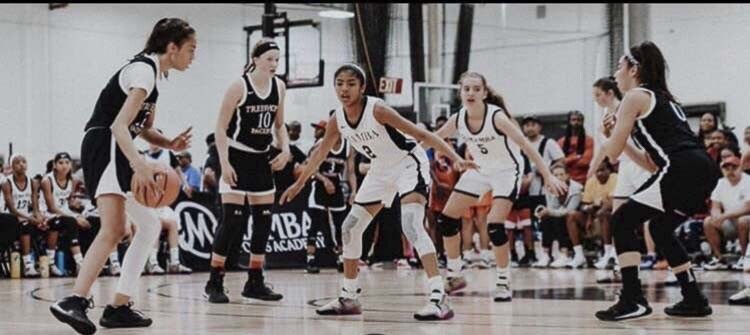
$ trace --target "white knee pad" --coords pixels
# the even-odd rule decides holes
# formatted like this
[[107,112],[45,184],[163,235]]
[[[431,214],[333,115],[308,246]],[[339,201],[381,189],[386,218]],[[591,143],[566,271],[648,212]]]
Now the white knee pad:
[[428,254],[437,252],[433,242],[429,236],[424,226],[424,218],[425,212],[424,205],[417,203],[408,203],[401,206],[402,216],[402,230],[405,236],[417,251],[418,255],[421,257]]
[[373,218],[367,210],[363,207],[358,205],[354,205],[344,220],[342,226],[343,258],[348,259],[360,259],[362,252],[362,237],[364,232]]
[[134,236],[122,263],[121,275],[117,282],[116,292],[127,296],[132,297],[137,293],[138,280],[148,258],[153,246],[160,234],[161,230],[161,226],[158,215],[157,210],[152,208],[146,207],[135,201],[132,196],[128,196],[126,203],[126,212],[129,220],[138,226],[135,236]]

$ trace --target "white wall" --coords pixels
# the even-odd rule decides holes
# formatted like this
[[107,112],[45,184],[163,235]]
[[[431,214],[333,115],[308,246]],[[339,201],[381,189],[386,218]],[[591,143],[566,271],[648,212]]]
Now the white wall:
[[686,104],[692,103],[725,101],[727,114],[726,123],[736,127],[735,133],[741,139],[745,127],[750,125],[750,114],[746,111],[749,104],[748,91],[750,83],[750,4],[651,4],[652,39],[659,47],[667,60],[670,70],[668,82],[671,91],[682,102]]
[[[205,136],[213,131],[219,106],[225,89],[240,75],[245,61],[245,36],[242,26],[260,24],[263,5],[220,4],[216,5],[86,4],[71,4],[66,8],[49,12],[46,4],[2,4],[0,8],[0,34],[5,44],[0,51],[0,152],[7,154],[7,142],[13,142],[14,152],[28,154],[31,173],[43,172],[45,161],[58,151],[68,151],[75,156],[79,155],[84,124],[90,116],[99,93],[111,75],[130,57],[141,50],[154,23],[163,16],[186,18],[197,31],[198,47],[195,60],[189,70],[183,73],[172,71],[168,81],[159,82],[160,94],[156,124],[168,134],[174,134],[190,124],[194,126],[193,160],[199,166],[205,158]],[[323,36],[323,57],[326,61],[325,87],[288,90],[286,120],[300,120],[303,124],[302,139],[312,139],[312,130],[309,124],[322,118],[337,102],[331,85],[333,72],[338,65],[352,59],[348,21],[320,18],[312,7],[279,5],[279,11],[287,11],[290,19],[314,19],[322,22]]]

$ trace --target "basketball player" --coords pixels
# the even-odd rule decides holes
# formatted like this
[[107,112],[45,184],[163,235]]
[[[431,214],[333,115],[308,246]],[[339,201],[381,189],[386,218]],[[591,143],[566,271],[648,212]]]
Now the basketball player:
[[159,94],[156,83],[158,77],[166,77],[171,69],[185,71],[192,62],[196,46],[195,31],[186,21],[176,18],[163,18],[156,23],[143,50],[131,59],[113,75],[100,94],[91,117],[85,127],[86,132],[81,147],[81,157],[87,191],[96,204],[101,217],[101,229],[86,254],[71,296],[66,297],[51,306],[50,310],[57,319],[68,324],[81,334],[93,334],[97,327],[87,318],[87,309],[93,306],[93,300],[87,299],[91,287],[112,251],[124,235],[127,219],[126,214],[139,226],[138,233],[133,239],[124,260],[113,303],[106,306],[99,324],[108,328],[131,327],[148,327],[153,321],[140,312],[131,309],[131,297],[136,294],[138,280],[154,241],[158,238],[161,226],[155,209],[146,207],[136,201],[132,194],[143,194],[147,197],[160,197],[162,192],[154,177],[159,170],[148,163],[139,153],[133,141],[138,135],[148,142],[176,151],[184,150],[190,146],[190,127],[173,139],[166,138],[153,129],[156,110],[155,105]]
[[346,64],[337,69],[334,75],[335,89],[341,105],[329,119],[324,137],[316,150],[311,153],[308,164],[297,181],[281,196],[280,203],[286,202],[294,198],[304,186],[305,182],[317,169],[339,138],[343,137],[359,152],[371,159],[370,168],[355,197],[354,204],[342,225],[344,268],[344,283],[338,298],[317,309],[317,314],[330,315],[361,314],[361,306],[358,299],[361,290],[357,283],[358,261],[362,252],[362,235],[372,219],[386,204],[390,205],[398,194],[402,207],[402,229],[404,234],[417,251],[427,274],[430,297],[426,306],[413,315],[418,320],[444,320],[453,317],[453,312],[448,303],[438,268],[435,247],[424,226],[426,197],[430,181],[428,160],[424,149],[406,134],[449,156],[457,168],[476,167],[473,163],[464,160],[442,139],[408,121],[378,98],[364,95],[366,77],[364,72],[358,65]]
[[68,205],[73,189],[73,181],[71,171],[71,156],[64,151],[55,155],[53,162],[53,170],[42,179],[41,186],[42,193],[44,206],[44,210],[39,210],[45,218],[46,224],[51,229],[50,234],[55,237],[48,240],[47,251],[50,267],[50,274],[57,276],[64,276],[64,269],[59,269],[55,264],[55,255],[58,231],[62,231],[70,241],[70,250],[76,263],[76,274],[80,268],[83,258],[78,239],[79,227],[85,229],[90,228],[90,223],[81,215],[73,212]]
[[23,273],[25,277],[33,278],[41,276],[34,266],[34,261],[31,254],[31,235],[34,230],[47,233],[48,244],[52,234],[48,233],[49,228],[39,211],[38,200],[38,192],[39,184],[35,181],[27,176],[27,161],[24,155],[16,154],[11,156],[10,163],[13,174],[7,177],[6,181],[2,186],[6,207],[10,214],[14,215],[21,224],[21,250],[24,267]]
[[[620,107],[612,134],[602,147],[603,154],[615,161],[623,151],[637,164],[648,170],[657,169],[644,184],[613,214],[612,223],[613,235],[622,275],[623,287],[618,302],[609,308],[595,313],[599,320],[616,321],[646,316],[653,312],[643,294],[638,276],[640,261],[639,243],[634,231],[637,225],[650,220],[649,228],[656,246],[665,256],[680,284],[683,300],[664,309],[665,313],[672,316],[697,317],[710,315],[712,311],[707,299],[699,289],[686,251],[674,233],[675,228],[702,207],[717,183],[720,173],[714,161],[708,156],[698,138],[691,130],[684,113],[668,89],[666,81],[666,62],[661,52],[653,42],[646,41],[631,48],[619,61],[615,77],[618,87],[625,95]],[[636,151],[626,143],[631,134],[636,143],[644,149],[645,153]]]
[[[311,219],[311,225],[307,233],[307,273],[318,273],[319,269],[315,261],[316,243],[317,233],[322,230],[326,239],[326,244],[332,247],[334,238],[337,246],[341,246],[341,228],[347,213],[348,206],[352,204],[356,190],[356,179],[354,171],[354,156],[353,151],[347,141],[339,138],[320,166],[314,177],[308,203]],[[344,198],[341,180],[346,179],[351,189],[349,199]],[[333,222],[335,233],[331,232],[329,220],[329,211]],[[341,255],[341,248],[336,246],[337,257]],[[311,150],[315,150],[321,142],[317,141]],[[342,176],[346,169],[347,177]]]
[[496,286],[494,296],[495,302],[510,301],[512,297],[510,286],[510,258],[508,240],[505,230],[505,221],[519,193],[524,169],[524,161],[521,155],[521,150],[535,163],[544,179],[547,189],[554,195],[565,191],[565,185],[553,176],[537,151],[528,141],[508,112],[502,97],[489,87],[484,76],[475,72],[467,72],[461,75],[459,82],[462,107],[459,112],[451,116],[442,128],[437,131],[438,136],[443,138],[457,133],[467,144],[467,150],[479,165],[479,169],[467,171],[461,176],[452,193],[443,212],[438,218],[438,224],[442,234],[447,255],[447,273],[446,291],[450,293],[466,286],[466,281],[461,272],[460,247],[460,216],[486,192],[492,191],[492,205],[487,221],[488,233],[495,254],[496,270]]
[[[248,221],[245,206],[246,201],[250,204],[252,219],[252,230],[248,278],[241,295],[246,298],[276,301],[282,299],[282,295],[274,291],[264,282],[263,269],[266,246],[271,231],[272,211],[275,194],[275,187],[272,171],[281,170],[290,158],[289,140],[284,121],[285,84],[275,76],[280,54],[278,44],[272,39],[264,38],[255,44],[251,52],[252,62],[240,78],[234,81],[225,94],[221,107],[215,131],[216,142],[221,164],[222,177],[219,188],[221,194],[223,218],[216,231],[210,265],[210,277],[205,287],[204,297],[211,303],[229,303],[223,287],[226,257],[230,248],[241,243],[242,232]],[[271,160],[271,143],[275,138],[281,152]]]

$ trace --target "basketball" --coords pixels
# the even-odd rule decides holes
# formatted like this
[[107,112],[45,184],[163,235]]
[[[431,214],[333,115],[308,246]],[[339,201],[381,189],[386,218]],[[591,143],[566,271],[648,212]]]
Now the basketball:
[[[175,201],[179,193],[181,181],[180,178],[172,168],[166,167],[162,164],[155,162],[148,162],[153,166],[158,168],[158,172],[153,176],[157,184],[162,193],[160,197],[155,197],[147,192],[143,192],[139,193],[133,192],[135,200],[146,207],[157,208],[168,206]],[[131,190],[134,189],[134,185],[131,180]]]

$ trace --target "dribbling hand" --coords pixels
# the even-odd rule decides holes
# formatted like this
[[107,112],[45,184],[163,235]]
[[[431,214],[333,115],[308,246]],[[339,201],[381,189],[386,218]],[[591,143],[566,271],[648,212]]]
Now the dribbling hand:
[[469,160],[459,159],[453,163],[453,166],[457,171],[462,172],[468,169],[478,169],[479,165],[473,161]]
[[134,173],[132,178],[133,186],[132,192],[135,194],[144,194],[150,197],[157,198],[161,197],[162,190],[159,187],[154,177],[154,175],[158,172],[158,168],[148,163],[142,162],[134,167]]

